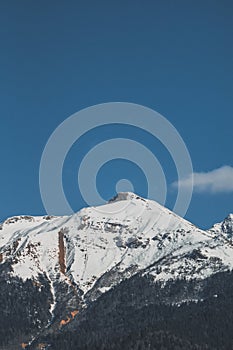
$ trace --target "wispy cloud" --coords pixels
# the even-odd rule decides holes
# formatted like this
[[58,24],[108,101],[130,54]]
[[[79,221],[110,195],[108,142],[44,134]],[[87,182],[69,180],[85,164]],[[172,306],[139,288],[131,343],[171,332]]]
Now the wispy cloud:
[[208,172],[201,172],[199,173],[195,172],[184,179],[178,182],[174,182],[171,186],[176,187],[181,186],[185,188],[189,188],[193,183],[194,191],[198,192],[221,193],[228,193],[233,192],[233,167],[229,166],[223,166]]

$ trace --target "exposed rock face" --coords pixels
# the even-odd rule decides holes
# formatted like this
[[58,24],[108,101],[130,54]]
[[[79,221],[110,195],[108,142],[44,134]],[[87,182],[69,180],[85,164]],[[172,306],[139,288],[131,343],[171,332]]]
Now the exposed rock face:
[[65,252],[64,235],[64,230],[61,229],[58,233],[59,249],[59,260],[60,272],[63,274],[67,273],[66,272],[66,267],[65,256],[66,256]]

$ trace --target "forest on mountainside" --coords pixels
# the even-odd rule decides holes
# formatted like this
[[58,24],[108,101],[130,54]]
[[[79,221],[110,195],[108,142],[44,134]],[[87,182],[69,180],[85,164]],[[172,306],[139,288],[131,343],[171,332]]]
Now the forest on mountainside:
[[[151,277],[136,276],[122,282],[112,290],[102,296],[76,317],[74,321],[59,331],[48,336],[40,338],[40,341],[51,345],[48,349],[61,350],[90,350],[125,350],[133,349],[138,350],[150,349],[163,350],[232,350],[233,346],[233,272],[217,273],[206,280],[196,280],[188,281],[184,279],[171,282],[164,285],[153,282]],[[31,349],[37,349],[35,342]]]

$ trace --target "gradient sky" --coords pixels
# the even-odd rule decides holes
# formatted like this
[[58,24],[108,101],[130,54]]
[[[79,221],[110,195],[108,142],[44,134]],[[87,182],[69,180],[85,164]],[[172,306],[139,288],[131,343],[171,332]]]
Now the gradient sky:
[[[42,152],[51,133],[67,117],[81,109],[99,103],[114,101],[123,101],[141,104],[156,110],[168,119],[181,134],[189,150],[195,172],[208,172],[226,165],[233,166],[232,151],[233,117],[233,2],[229,0],[201,0],[109,1],[18,1],[14,0],[0,3],[0,61],[1,65],[0,84],[1,150],[0,221],[10,216],[21,214],[41,215],[45,213],[39,192],[39,165]],[[127,137],[127,132],[131,132],[133,138],[149,147],[150,137],[140,130],[129,130],[125,127],[102,127],[85,135],[81,141],[82,154],[76,152],[76,144],[71,149],[64,166],[64,189],[73,209],[77,210],[85,205],[77,187],[76,174],[79,161],[94,142],[98,143],[110,136]],[[221,221],[229,212],[233,212],[233,193],[231,188],[215,193],[203,191],[195,192],[186,218],[201,227],[208,227],[217,221]],[[114,194],[116,181],[122,177],[129,177],[134,183],[136,191],[143,196],[146,192],[146,183],[143,173],[130,162],[115,160],[105,165],[98,174],[97,183],[100,192],[107,199]],[[157,141],[152,149],[163,166],[169,185],[176,180],[175,167],[165,149]],[[171,207],[175,196],[171,190],[166,206]]]

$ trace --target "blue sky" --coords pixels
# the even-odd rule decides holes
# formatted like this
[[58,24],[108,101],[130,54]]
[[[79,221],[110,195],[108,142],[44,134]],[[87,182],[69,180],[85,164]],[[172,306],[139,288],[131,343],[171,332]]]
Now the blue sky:
[[[233,4],[231,0],[191,1],[184,0],[172,1],[165,0],[151,1],[51,1],[22,1],[1,2],[0,9],[1,75],[0,84],[1,148],[0,219],[19,214],[41,215],[45,213],[39,192],[39,165],[42,152],[51,133],[67,117],[81,109],[99,103],[114,101],[134,102],[155,109],[169,120],[181,134],[189,150],[195,173],[210,172],[223,166],[233,166],[232,152],[233,108]],[[222,219],[233,210],[233,192],[230,184],[222,190],[212,191],[207,188],[195,191],[186,218],[202,227],[209,227],[214,222]],[[122,177],[128,177],[134,182],[136,191],[143,196],[146,191],[146,184],[143,173],[129,162],[115,160],[102,168],[97,178],[97,184],[100,192],[106,199],[114,194],[115,182]],[[76,173],[81,154],[76,152],[76,143],[68,154],[64,168],[64,189],[73,209],[77,210],[85,205],[77,188]],[[81,141],[82,156],[92,145],[106,139],[106,134],[126,138],[129,131],[138,142],[150,145],[150,137],[140,130],[129,130],[125,127],[116,128],[110,127],[97,129],[84,136]],[[169,184],[177,180],[172,160],[164,147],[156,140],[151,150],[155,153],[164,169]],[[170,190],[166,205],[172,207],[174,192]]]

